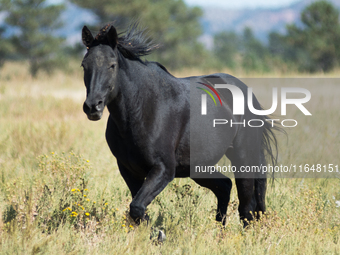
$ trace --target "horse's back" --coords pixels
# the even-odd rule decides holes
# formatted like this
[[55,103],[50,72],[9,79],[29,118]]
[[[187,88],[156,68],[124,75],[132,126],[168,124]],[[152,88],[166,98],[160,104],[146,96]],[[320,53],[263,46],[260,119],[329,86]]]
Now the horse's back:
[[[228,119],[228,121],[238,121],[232,114],[232,96],[230,92],[223,93],[220,89],[217,94],[221,95],[221,99],[222,105],[219,105],[219,101],[217,99],[214,101],[207,96],[206,104],[207,114],[202,114],[202,95],[207,93],[198,88],[203,88],[208,89],[202,83],[210,85],[230,83],[234,77],[230,75],[221,73],[207,75],[186,77],[179,80],[183,81],[190,89],[190,128],[189,137],[190,163],[191,166],[213,166],[218,162],[232,145],[234,137],[236,136],[237,129],[235,126],[225,125],[218,125],[214,127],[214,119]],[[210,91],[213,97],[216,98],[214,92]]]

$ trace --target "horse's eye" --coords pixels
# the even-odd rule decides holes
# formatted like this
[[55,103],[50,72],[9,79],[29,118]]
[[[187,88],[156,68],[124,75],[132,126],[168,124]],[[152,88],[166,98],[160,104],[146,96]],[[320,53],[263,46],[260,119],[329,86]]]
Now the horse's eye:
[[109,67],[112,69],[116,68],[115,67],[115,64],[113,64]]

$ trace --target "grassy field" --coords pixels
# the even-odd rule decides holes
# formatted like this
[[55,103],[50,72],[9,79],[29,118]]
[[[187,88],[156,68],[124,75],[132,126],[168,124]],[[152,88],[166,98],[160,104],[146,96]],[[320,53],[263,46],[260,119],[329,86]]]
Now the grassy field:
[[[58,73],[51,77],[41,75],[36,81],[27,74],[27,66],[9,63],[0,72],[0,254],[7,254],[293,254],[340,254],[340,188],[340,178],[303,178],[277,179],[269,182],[267,194],[267,213],[260,221],[252,223],[246,230],[242,228],[237,211],[238,201],[235,186],[232,191],[227,225],[224,229],[214,221],[216,206],[215,195],[188,179],[176,179],[148,206],[148,214],[152,217],[149,225],[136,226],[130,221],[127,212],[131,200],[130,193],[118,170],[116,162],[109,150],[104,137],[108,112],[100,122],[90,122],[82,111],[82,105],[85,95],[81,69],[76,68],[68,74]],[[299,119],[299,126],[288,130],[288,138],[279,134],[280,149],[279,164],[340,164],[339,158],[340,152],[339,84],[322,86],[322,84],[308,84],[316,99],[306,107],[313,113],[313,118],[305,118],[297,111],[292,111],[292,118]],[[254,92],[260,94],[259,99],[266,106],[269,93],[254,86]],[[167,238],[163,244],[157,243],[156,238],[159,228],[165,231]],[[283,79],[279,86],[286,86]]]

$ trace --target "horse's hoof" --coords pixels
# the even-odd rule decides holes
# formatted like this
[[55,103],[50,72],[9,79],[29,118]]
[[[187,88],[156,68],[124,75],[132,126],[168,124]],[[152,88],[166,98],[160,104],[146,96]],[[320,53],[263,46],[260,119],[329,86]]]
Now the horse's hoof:
[[130,217],[132,221],[133,220],[134,221],[136,225],[140,225],[142,222],[146,222],[146,225],[148,225],[150,220],[150,218],[146,213],[143,218],[138,218],[134,219],[131,215],[130,213]]
[[157,237],[158,242],[164,242],[166,240],[166,236],[163,231],[159,230],[158,239]]

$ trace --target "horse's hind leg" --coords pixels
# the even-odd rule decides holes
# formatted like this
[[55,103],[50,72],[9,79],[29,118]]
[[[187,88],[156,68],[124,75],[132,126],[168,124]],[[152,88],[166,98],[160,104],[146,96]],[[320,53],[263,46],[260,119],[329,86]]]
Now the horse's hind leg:
[[214,173],[214,174],[213,178],[208,178],[204,179],[198,178],[193,178],[194,181],[198,184],[204,187],[209,189],[216,195],[218,202],[216,218],[216,221],[222,222],[223,225],[227,224],[226,223],[226,218],[227,208],[229,203],[230,197],[230,192],[232,187],[232,183],[230,179],[225,177],[223,174],[219,173]]
[[257,218],[258,219],[260,218],[261,214],[265,212],[266,208],[265,203],[265,197],[267,185],[267,179],[265,178],[256,178],[255,181],[255,193],[254,193],[256,201],[256,206],[255,210]]
[[232,165],[236,167],[235,178],[237,189],[239,201],[239,209],[240,218],[244,223],[245,227],[249,221],[253,220],[253,216],[259,217],[261,212],[265,212],[265,204],[266,182],[266,178],[257,178],[259,174],[250,172],[242,173],[245,169],[245,167],[251,167],[253,166],[258,167],[265,164],[264,156],[260,146],[255,148],[254,144],[246,146],[248,145],[245,143],[241,143],[243,144],[242,148],[236,145],[234,149],[227,152],[226,154],[231,161]]
[[252,178],[236,178],[235,181],[237,188],[238,195],[239,201],[239,209],[238,207],[240,218],[243,222],[244,220],[244,224],[247,225],[246,221],[250,222],[253,218],[253,214],[256,206],[256,201],[254,195],[254,186],[255,180]]

